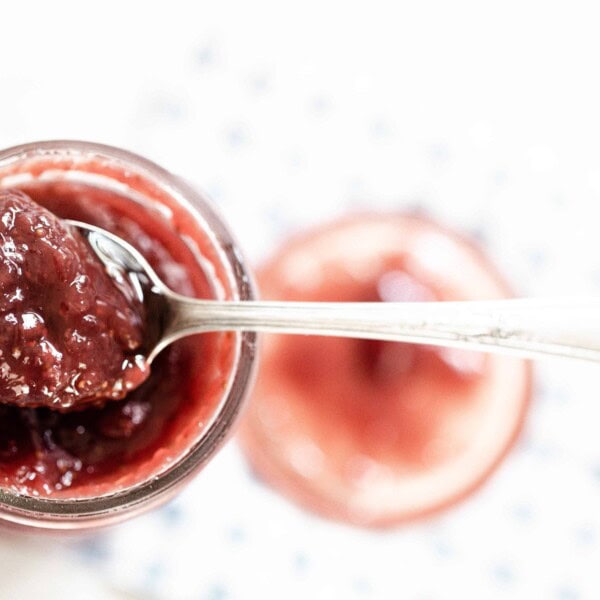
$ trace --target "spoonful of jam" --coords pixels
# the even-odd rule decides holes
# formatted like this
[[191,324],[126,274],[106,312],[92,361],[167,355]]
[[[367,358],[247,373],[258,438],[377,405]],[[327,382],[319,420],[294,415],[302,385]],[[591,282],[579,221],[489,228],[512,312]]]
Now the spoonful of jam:
[[168,289],[137,249],[105,230],[77,221],[61,220],[20,192],[0,190],[0,402],[28,407],[45,406],[63,411],[122,398],[146,379],[152,361],[162,349],[183,336],[210,331],[235,330],[340,336],[447,346],[516,354],[528,357],[551,355],[600,361],[600,299],[516,300],[466,302],[409,302],[333,303],[199,300],[180,295]]
[[150,372],[143,352],[146,306],[127,283],[118,281],[97,258],[77,230],[34,202],[21,191],[0,190],[0,402],[26,407],[45,406],[59,410],[100,403],[108,399],[121,399],[144,380]]

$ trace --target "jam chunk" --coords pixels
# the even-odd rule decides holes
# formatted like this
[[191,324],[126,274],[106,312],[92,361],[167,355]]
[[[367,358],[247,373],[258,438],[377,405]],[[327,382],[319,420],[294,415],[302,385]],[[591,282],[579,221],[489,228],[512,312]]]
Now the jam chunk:
[[0,402],[25,407],[46,407],[63,411],[112,399],[121,399],[148,376],[148,367],[142,353],[144,334],[144,310],[142,304],[126,297],[118,288],[80,234],[20,191],[0,190]]

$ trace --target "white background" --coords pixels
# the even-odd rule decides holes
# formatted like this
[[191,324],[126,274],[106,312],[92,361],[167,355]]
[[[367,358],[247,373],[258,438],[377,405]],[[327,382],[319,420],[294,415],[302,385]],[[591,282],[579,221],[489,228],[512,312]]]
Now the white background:
[[[598,13],[593,2],[227,2],[55,2],[5,2],[0,14],[0,147],[39,139],[80,138],[121,146],[145,155],[206,189],[231,225],[252,261],[260,261],[290,230],[354,208],[421,208],[465,233],[476,234],[522,295],[581,294],[600,292],[600,106]],[[490,483],[473,499],[437,519],[380,535],[329,524],[302,514],[252,480],[233,444],[172,505],[109,532],[83,540],[6,536],[0,540],[0,597],[195,598],[213,600],[245,598],[595,598],[600,590],[600,506],[599,371],[596,366],[557,363],[539,364],[535,399],[523,439]]]

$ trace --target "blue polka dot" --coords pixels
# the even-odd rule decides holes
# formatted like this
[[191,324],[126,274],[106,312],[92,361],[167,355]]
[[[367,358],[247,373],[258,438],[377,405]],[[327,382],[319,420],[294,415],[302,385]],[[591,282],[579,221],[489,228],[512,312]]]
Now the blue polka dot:
[[575,535],[574,536],[577,543],[583,546],[591,546],[596,543],[598,538],[596,529],[591,525],[583,525],[575,531]]
[[305,155],[300,152],[294,151],[289,154],[287,160],[290,166],[295,169],[299,169],[306,168],[307,164],[307,160]]
[[255,93],[260,94],[264,93],[269,90],[270,86],[270,81],[268,76],[264,74],[261,74],[251,77],[248,82],[248,85],[251,91]]
[[428,152],[430,159],[433,164],[438,165],[448,162],[451,156],[449,148],[443,144],[434,144],[429,147]]
[[538,249],[534,249],[527,253],[527,259],[529,264],[532,269],[538,270],[542,268],[546,264],[547,260],[547,255],[542,251]]
[[559,588],[556,593],[556,600],[578,600],[581,596],[578,590],[568,585],[564,585]]
[[225,138],[229,146],[234,148],[241,147],[247,145],[250,141],[250,136],[246,128],[242,125],[234,125],[227,130],[225,134]]
[[379,140],[391,137],[393,132],[391,124],[384,119],[380,118],[372,121],[370,128],[370,132],[372,137]]
[[195,54],[195,60],[196,64],[200,67],[206,67],[211,65],[216,62],[217,55],[217,51],[214,45],[209,43],[199,47]]
[[492,568],[491,574],[493,578],[500,584],[504,585],[509,584],[513,582],[515,578],[515,574],[513,569],[510,565],[506,564],[498,564]]
[[184,103],[178,99],[168,96],[163,96],[159,95],[151,99],[143,111],[153,120],[159,120],[165,122],[175,122],[183,119],[188,115],[188,110]]
[[321,116],[325,114],[330,111],[332,107],[332,103],[330,99],[322,95],[320,95],[313,98],[309,101],[309,110],[313,115],[317,116]]
[[297,552],[293,558],[293,565],[296,572],[302,573],[306,572],[309,566],[309,559],[306,553],[302,552]]
[[512,511],[513,516],[515,520],[521,523],[528,523],[532,520],[534,512],[531,506],[526,504],[521,504],[514,507]]
[[225,188],[222,183],[213,182],[206,185],[206,192],[207,194],[213,202],[217,202],[219,203],[224,201],[225,193]]
[[600,465],[595,464],[592,468],[592,475],[593,479],[599,483],[600,483]]
[[489,237],[487,233],[483,228],[480,227],[475,229],[470,229],[468,232],[469,237],[480,246],[485,246],[489,241]]
[[246,541],[247,536],[246,532],[242,526],[237,525],[229,529],[227,533],[227,536],[230,541],[234,543],[241,543]]
[[225,585],[218,583],[220,584],[215,584],[208,590],[206,594],[201,596],[202,600],[227,600],[230,596],[229,592]]
[[444,560],[449,559],[453,557],[455,553],[453,547],[446,541],[437,541],[434,546],[434,552],[439,558]]
[[171,527],[179,525],[184,519],[184,513],[180,506],[176,503],[172,503],[167,505],[161,509],[160,513],[159,513],[163,521],[167,526]]
[[145,568],[144,575],[144,588],[149,589],[155,588],[159,581],[164,575],[165,569],[162,563],[157,561],[150,564]]
[[86,560],[98,562],[108,560],[110,557],[110,551],[108,547],[107,541],[104,537],[96,536],[98,537],[89,538],[77,543],[76,548],[77,552]]
[[569,391],[561,387],[549,386],[545,386],[542,388],[540,388],[539,396],[550,403],[554,404],[558,406],[563,406],[569,402],[570,395]]
[[594,271],[591,275],[591,278],[592,282],[595,287],[600,287],[600,270],[596,270],[598,271]]
[[500,186],[498,187],[505,185],[508,181],[508,173],[504,170],[496,170],[493,174],[492,179],[495,185]]
[[359,578],[354,581],[353,586],[354,591],[359,595],[365,597],[372,595],[373,591],[372,584],[368,580],[363,578]]

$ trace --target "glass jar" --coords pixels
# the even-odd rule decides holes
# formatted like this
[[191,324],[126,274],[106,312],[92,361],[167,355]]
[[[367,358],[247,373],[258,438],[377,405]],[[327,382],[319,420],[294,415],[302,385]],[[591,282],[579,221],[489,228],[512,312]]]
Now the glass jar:
[[[202,195],[179,178],[144,158],[114,147],[78,141],[48,141],[27,144],[0,151],[0,188],[11,188],[49,182],[64,186],[83,185],[116,193],[134,203],[138,216],[149,211],[161,218],[191,249],[198,267],[205,273],[217,298],[249,300],[254,297],[252,279],[235,241],[224,223]],[[176,441],[186,444],[162,462],[146,464],[126,485],[105,483],[94,493],[63,490],[58,496],[26,493],[11,486],[0,487],[0,521],[37,528],[81,530],[116,523],[158,505],[171,497],[210,460],[229,433],[252,381],[255,358],[255,334],[228,332],[218,351],[222,353],[224,371],[216,389],[212,413],[187,437],[180,435]]]

